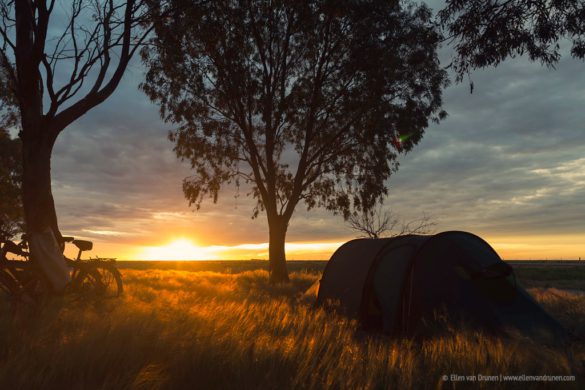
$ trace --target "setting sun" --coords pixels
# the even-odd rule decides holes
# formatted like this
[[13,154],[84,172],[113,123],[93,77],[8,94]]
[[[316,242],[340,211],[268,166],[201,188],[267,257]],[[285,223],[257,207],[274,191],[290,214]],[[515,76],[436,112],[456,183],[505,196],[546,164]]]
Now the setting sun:
[[158,246],[150,246],[144,247],[144,249],[139,256],[140,259],[149,260],[213,260],[217,259],[216,255],[206,250],[206,248],[200,247],[193,243],[190,239],[184,238],[179,238],[166,245]]

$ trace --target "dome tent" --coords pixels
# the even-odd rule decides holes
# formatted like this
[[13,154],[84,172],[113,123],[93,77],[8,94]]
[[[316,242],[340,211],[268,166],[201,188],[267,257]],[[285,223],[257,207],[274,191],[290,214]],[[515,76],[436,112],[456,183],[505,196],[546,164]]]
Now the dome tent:
[[334,253],[327,264],[320,282],[317,303],[336,302],[340,310],[349,316],[357,318],[366,329],[379,329],[386,333],[412,335],[422,330],[422,325],[440,310],[445,310],[449,318],[458,317],[475,326],[490,331],[501,333],[516,332],[545,342],[557,344],[564,342],[565,333],[561,326],[522,288],[516,284],[513,271],[484,240],[470,233],[458,231],[449,231],[430,236],[409,235],[382,239],[358,239],[347,242]]

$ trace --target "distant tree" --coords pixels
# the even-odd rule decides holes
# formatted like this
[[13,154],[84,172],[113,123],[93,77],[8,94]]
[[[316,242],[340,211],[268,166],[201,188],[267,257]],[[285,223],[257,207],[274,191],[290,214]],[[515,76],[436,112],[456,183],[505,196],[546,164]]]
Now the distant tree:
[[10,238],[23,229],[23,219],[21,189],[22,183],[21,142],[17,139],[12,139],[7,129],[18,127],[18,121],[16,97],[14,95],[10,86],[8,75],[0,68],[0,240],[5,240]]
[[114,1],[102,0],[74,0],[62,3],[58,8],[58,17],[54,18],[56,0],[8,0],[0,2],[0,69],[6,76],[6,85],[18,106],[18,118],[21,128],[20,137],[22,144],[22,198],[27,232],[32,236],[50,229],[58,240],[60,236],[51,187],[50,163],[53,147],[58,136],[66,127],[110,96],[118,85],[132,56],[148,34],[147,11],[143,0]]
[[398,166],[395,160],[398,152],[407,152],[420,140],[430,120],[438,121],[446,114],[440,110],[442,89],[446,84],[446,73],[440,68],[436,50],[440,37],[431,20],[431,11],[425,6],[416,6],[405,1],[282,1],[217,0],[196,6],[190,0],[173,0],[174,13],[155,22],[156,36],[142,55],[149,70],[141,89],[160,106],[162,119],[181,125],[170,134],[177,157],[190,162],[196,174],[183,180],[185,197],[199,209],[203,197],[210,196],[216,203],[222,184],[244,181],[252,186],[251,194],[257,201],[252,217],[265,210],[269,229],[269,258],[271,282],[288,281],[285,252],[285,238],[290,219],[297,204],[304,203],[308,209],[322,207],[348,217],[352,208],[367,208],[386,193],[386,180]]
[[350,228],[359,234],[360,237],[370,238],[374,239],[399,236],[409,234],[428,234],[432,233],[436,224],[429,215],[423,214],[421,218],[413,220],[407,222],[401,219],[394,213],[390,210],[384,209],[382,204],[379,204],[377,208],[372,208],[353,213],[348,217],[347,221]]
[[0,128],[4,129],[13,128],[19,128],[18,103],[11,82],[10,76],[7,72],[6,67],[0,66]]
[[22,171],[20,143],[19,139],[11,139],[9,133],[4,129],[0,127],[0,240],[9,239],[17,233],[22,230],[23,218],[21,196]]
[[585,59],[585,2],[572,0],[447,0],[446,7],[439,12],[439,19],[448,36],[455,41],[456,55],[452,64],[460,81],[471,70],[491,66],[495,66],[507,58],[525,54],[533,61],[539,61],[548,66],[553,66],[561,58],[560,41],[566,39],[572,43],[571,54],[574,58]]

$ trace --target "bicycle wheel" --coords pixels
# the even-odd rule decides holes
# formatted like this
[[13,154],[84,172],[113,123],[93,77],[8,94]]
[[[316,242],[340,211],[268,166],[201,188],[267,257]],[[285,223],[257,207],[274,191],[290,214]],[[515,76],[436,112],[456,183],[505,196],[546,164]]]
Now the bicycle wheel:
[[84,296],[96,298],[111,298],[120,296],[123,291],[123,285],[121,275],[114,265],[105,263],[99,263],[97,264],[85,265],[80,270],[76,278],[74,285],[77,292]]

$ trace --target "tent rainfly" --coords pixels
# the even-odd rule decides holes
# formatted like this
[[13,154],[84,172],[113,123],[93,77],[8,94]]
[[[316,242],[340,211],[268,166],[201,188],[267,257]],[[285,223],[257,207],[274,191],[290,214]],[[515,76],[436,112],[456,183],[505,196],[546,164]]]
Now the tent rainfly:
[[438,313],[447,314],[446,318],[458,318],[475,327],[499,334],[521,334],[547,343],[558,344],[564,343],[566,336],[564,329],[522,288],[516,282],[512,267],[503,261],[489,244],[474,234],[458,231],[449,231],[430,236],[409,235],[380,239],[358,239],[347,242],[336,251],[327,264],[320,282],[317,304],[333,303],[347,315],[358,319],[365,329],[378,330],[394,335],[415,335],[425,331],[425,324],[431,324]]

